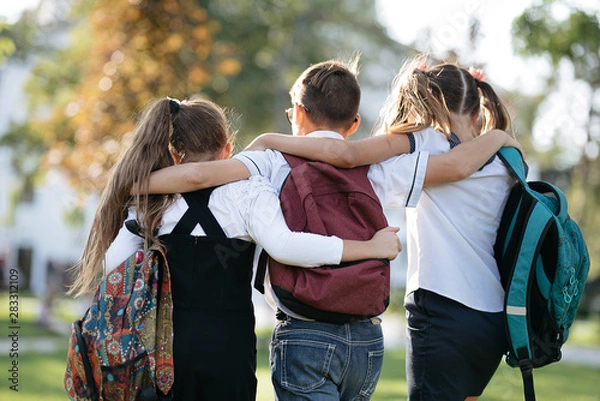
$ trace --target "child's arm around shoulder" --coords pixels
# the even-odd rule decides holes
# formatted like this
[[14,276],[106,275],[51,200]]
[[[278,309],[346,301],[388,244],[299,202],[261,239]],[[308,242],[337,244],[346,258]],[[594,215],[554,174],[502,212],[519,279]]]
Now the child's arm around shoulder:
[[302,137],[270,133],[259,135],[245,150],[260,150],[271,149],[316,161],[324,162],[340,168],[351,168],[366,165],[385,160],[393,156],[410,152],[410,143],[407,135],[400,134],[394,135],[381,135],[355,141],[349,141],[332,138],[314,137]]
[[393,260],[402,249],[401,243],[397,235],[399,228],[390,226],[377,231],[371,239],[366,241],[347,240],[343,240],[343,251],[341,261],[343,262],[374,258]]
[[524,151],[519,143],[505,131],[494,129],[469,141],[460,144],[445,154],[430,156],[428,161],[424,184],[429,185],[445,183],[458,181],[467,178],[481,168],[489,159],[493,157],[502,146],[515,147],[524,155]]
[[[238,160],[232,159],[221,160],[202,162],[192,162],[175,165],[153,172],[150,176],[148,183],[148,194],[160,194],[188,192],[224,184],[248,178],[250,173],[243,163]],[[132,192],[136,191],[134,186]]]
[[276,191],[261,177],[252,177],[247,185],[255,185],[254,190],[246,192],[244,196],[236,199],[242,218],[246,223],[247,232],[254,241],[262,246],[269,255],[280,262],[285,264],[304,267],[313,267],[321,265],[336,264],[342,262],[377,258],[394,259],[401,250],[401,244],[396,234],[400,230],[396,227],[387,227],[380,230],[370,239],[365,241],[346,240],[338,237],[291,231],[287,225],[281,209],[279,198]]

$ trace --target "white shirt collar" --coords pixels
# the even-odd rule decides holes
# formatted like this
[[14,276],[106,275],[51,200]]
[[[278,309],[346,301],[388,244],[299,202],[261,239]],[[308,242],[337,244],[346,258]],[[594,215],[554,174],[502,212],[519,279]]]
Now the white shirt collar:
[[318,130],[310,133],[306,135],[307,137],[311,136],[318,137],[325,137],[330,138],[341,139],[343,140],[344,138],[340,133],[332,131],[324,130]]

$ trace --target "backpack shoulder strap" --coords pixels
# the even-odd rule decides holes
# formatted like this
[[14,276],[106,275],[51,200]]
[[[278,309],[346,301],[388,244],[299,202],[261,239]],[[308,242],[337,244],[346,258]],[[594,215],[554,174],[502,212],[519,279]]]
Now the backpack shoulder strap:
[[260,292],[261,294],[265,294],[264,281],[266,276],[267,266],[267,261],[269,256],[263,248],[260,254],[256,269],[256,273],[254,281],[254,288]]
[[306,159],[296,156],[290,154],[282,153],[283,156],[292,169],[309,161],[310,160]]
[[497,154],[514,176],[525,189],[548,206],[545,201],[544,197],[548,198],[548,193],[552,199],[556,199],[556,207],[549,208],[559,220],[562,225],[568,218],[567,207],[568,203],[565,195],[557,186],[545,181],[533,181],[528,183],[526,179],[528,169],[527,165],[523,159],[521,154],[516,148],[508,147],[502,147]]
[[133,234],[139,236],[143,238],[144,236],[142,231],[137,221],[133,219],[132,219],[125,221],[125,225],[128,231],[129,231]]
[[522,186],[527,186],[526,175],[527,177],[527,168],[520,152],[516,148],[508,147],[503,147],[496,153],[513,175],[519,181]]

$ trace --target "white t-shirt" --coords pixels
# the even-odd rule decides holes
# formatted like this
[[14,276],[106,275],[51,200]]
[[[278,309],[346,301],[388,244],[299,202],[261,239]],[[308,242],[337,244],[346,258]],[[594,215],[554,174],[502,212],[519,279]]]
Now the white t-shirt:
[[[501,160],[495,156],[490,163],[465,180],[441,185],[428,186],[424,189],[417,206],[406,211],[408,256],[407,295],[421,287],[459,302],[473,309],[488,312],[499,312],[503,310],[504,296],[493,249],[501,216],[514,180]],[[433,155],[444,153],[450,150],[450,143],[442,133],[431,128],[414,134],[416,149],[424,149]]]
[[[269,183],[263,178],[256,176],[249,179],[232,183],[216,188],[211,194],[208,205],[227,237],[241,239],[254,242],[263,247],[274,258],[286,264],[308,267],[314,267],[319,265],[340,263],[343,250],[343,242],[340,238],[290,231],[282,214],[277,193]],[[112,270],[143,245],[143,239],[133,234],[123,225],[106,254],[106,271]],[[183,197],[179,196],[176,200],[164,213],[159,235],[170,233],[189,207]],[[205,235],[201,226],[197,225],[191,234],[199,236]],[[136,219],[136,210],[130,209],[128,219]]]
[[[514,182],[501,161],[497,158],[467,179],[454,183],[422,188],[429,154],[441,154],[450,150],[450,143],[442,133],[430,128],[413,134],[416,151],[410,154],[397,156],[369,166],[368,177],[384,208],[407,207],[407,246],[408,260],[407,295],[421,287],[457,301],[474,309],[490,312],[502,311],[504,292],[500,283],[498,270],[493,255],[493,246],[502,211],[510,188]],[[260,175],[269,179],[273,186],[279,191],[291,169],[279,151],[265,151],[243,152],[233,157],[243,162],[253,175]],[[317,131],[308,135],[344,139],[339,133],[328,131]]]

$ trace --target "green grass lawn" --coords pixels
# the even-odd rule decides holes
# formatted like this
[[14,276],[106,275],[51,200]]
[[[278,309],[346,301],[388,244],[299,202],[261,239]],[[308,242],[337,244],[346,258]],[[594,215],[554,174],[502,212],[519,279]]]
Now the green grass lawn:
[[[58,350],[49,354],[25,353],[19,356],[20,374],[19,393],[9,390],[6,378],[2,378],[0,390],[0,401],[51,401],[68,400],[62,382],[65,366],[66,350]],[[534,374],[536,394],[539,401],[600,401],[600,370],[563,363],[559,363],[536,370]],[[372,401],[406,400],[406,383],[404,377],[404,350],[392,350],[386,353],[382,375]],[[521,377],[518,370],[509,367],[503,363],[480,400],[485,401],[523,400]],[[273,401],[268,368],[268,352],[262,349],[259,355],[259,367],[257,372],[259,380],[258,401]],[[11,362],[4,352],[0,357],[0,371],[5,372]]]
[[[68,340],[62,335],[53,334],[36,326],[34,322],[36,314],[29,309],[34,303],[27,299],[23,299],[23,311],[20,315],[21,334],[20,341],[22,346],[32,338],[47,337],[53,338],[57,341],[58,349],[49,353],[36,353],[21,346],[18,359],[19,369],[19,392],[9,390],[9,371],[12,361],[8,349],[0,349],[0,401],[49,401],[68,400],[62,384],[67,354],[66,345]],[[534,371],[535,388],[538,401],[600,401],[600,368],[592,368],[560,362]],[[403,349],[391,349],[386,352],[383,371],[373,401],[406,400],[405,357]],[[523,400],[521,376],[519,370],[510,368],[503,362],[480,400],[484,401]],[[257,373],[259,380],[258,401],[269,401],[273,400],[269,374],[268,352],[266,346],[270,330],[260,331],[260,347]],[[599,346],[598,335],[600,325],[598,320],[577,325],[568,344]],[[8,339],[8,318],[5,313],[0,312],[0,339]],[[65,312],[69,308],[63,307],[61,313],[65,314],[64,319],[71,319],[74,315]],[[0,310],[6,310],[4,302],[0,297]]]

